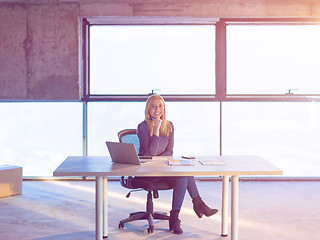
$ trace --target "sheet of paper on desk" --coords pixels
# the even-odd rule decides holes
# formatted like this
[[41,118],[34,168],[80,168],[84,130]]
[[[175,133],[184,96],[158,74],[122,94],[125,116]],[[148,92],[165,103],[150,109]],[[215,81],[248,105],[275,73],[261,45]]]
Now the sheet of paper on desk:
[[195,165],[194,161],[193,160],[183,159],[174,160],[176,159],[172,160],[170,160],[168,161],[168,165],[177,166],[191,166]]
[[226,163],[222,160],[203,160],[199,159],[199,162],[203,165],[222,165]]

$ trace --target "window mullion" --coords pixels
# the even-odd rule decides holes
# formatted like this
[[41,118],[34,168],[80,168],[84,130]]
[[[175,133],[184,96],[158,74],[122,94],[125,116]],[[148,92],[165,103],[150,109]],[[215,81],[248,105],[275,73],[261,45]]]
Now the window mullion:
[[216,23],[216,97],[221,100],[225,99],[226,95],[226,23],[223,21]]

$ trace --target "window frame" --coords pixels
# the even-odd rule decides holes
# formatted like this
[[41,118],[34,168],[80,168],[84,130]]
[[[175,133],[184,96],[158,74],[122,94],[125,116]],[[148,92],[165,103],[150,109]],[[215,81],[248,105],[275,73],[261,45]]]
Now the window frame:
[[[320,94],[298,94],[290,92],[282,94],[226,94],[222,97],[221,101],[233,101],[260,102],[320,102]],[[320,18],[225,18],[220,21],[225,22],[225,26],[240,25],[320,25]],[[226,75],[224,81],[226,85],[227,82]]]
[[216,94],[178,94],[162,94],[166,101],[217,101],[221,102],[228,101],[272,101],[276,102],[291,101],[305,102],[314,101],[320,101],[320,94],[298,94],[294,93],[274,94],[227,94],[226,88],[227,82],[226,44],[227,36],[226,37],[227,26],[236,25],[320,25],[320,18],[218,18],[174,17],[92,17],[88,18],[83,18],[82,37],[81,42],[82,48],[80,52],[82,53],[82,82],[82,101],[145,101],[150,94],[138,94],[134,95],[122,94],[90,94],[90,64],[89,60],[90,26],[95,25],[215,25],[216,31],[215,61],[216,67],[215,80]]
[[[217,18],[207,18],[185,17],[92,17],[82,19],[83,24],[82,45],[84,49],[81,51],[83,55],[82,57],[83,63],[82,65],[84,69],[82,75],[83,79],[81,82],[83,83],[82,100],[85,101],[145,101],[150,94],[90,94],[90,71],[89,73],[90,65],[89,59],[90,53],[89,49],[90,43],[90,26],[99,25],[170,25],[215,25],[219,19]],[[162,94],[166,101],[216,101],[216,94]]]

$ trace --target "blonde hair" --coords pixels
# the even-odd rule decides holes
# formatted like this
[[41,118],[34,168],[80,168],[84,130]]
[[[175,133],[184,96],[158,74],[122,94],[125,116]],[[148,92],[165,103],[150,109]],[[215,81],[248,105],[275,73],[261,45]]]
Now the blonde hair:
[[153,122],[149,113],[149,110],[154,99],[159,99],[163,102],[164,110],[163,114],[160,119],[162,120],[162,122],[160,128],[160,135],[163,136],[168,137],[169,135],[172,131],[172,127],[170,122],[166,120],[166,115],[165,102],[163,98],[159,95],[157,94],[153,94],[148,98],[146,102],[145,115],[145,120],[147,124],[149,131],[151,137],[153,134],[154,123]]

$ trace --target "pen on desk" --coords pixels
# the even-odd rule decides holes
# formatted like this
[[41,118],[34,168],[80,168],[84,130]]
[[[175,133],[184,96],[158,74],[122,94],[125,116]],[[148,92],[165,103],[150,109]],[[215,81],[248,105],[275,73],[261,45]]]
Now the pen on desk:
[[187,157],[188,156],[182,156],[182,158],[187,159],[194,159],[196,158],[191,156]]

